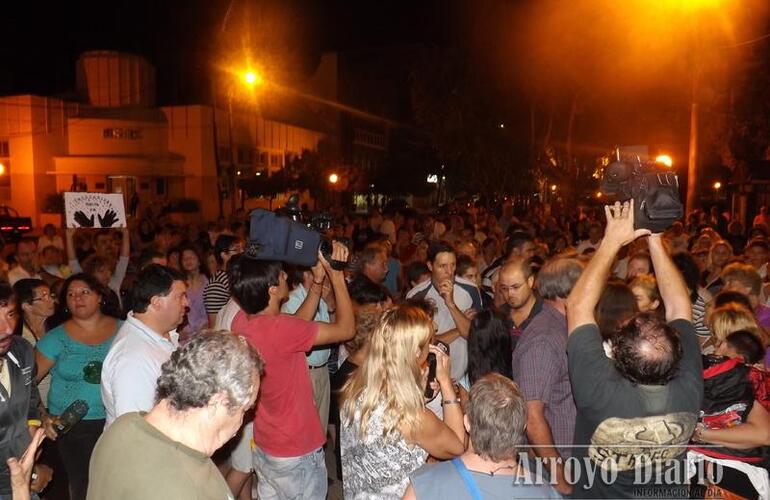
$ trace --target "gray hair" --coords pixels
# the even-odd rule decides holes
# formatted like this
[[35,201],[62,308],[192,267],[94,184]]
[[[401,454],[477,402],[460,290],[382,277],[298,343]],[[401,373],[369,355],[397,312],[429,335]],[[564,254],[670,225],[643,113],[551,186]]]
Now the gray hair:
[[242,338],[224,330],[216,331],[206,329],[194,335],[190,341],[173,352],[169,360],[163,363],[156,391],[156,403],[166,399],[172,407],[178,411],[207,407],[213,397],[224,394],[228,411],[233,413],[250,403],[255,389],[254,376],[262,374],[263,362],[258,353]]
[[580,276],[584,268],[583,264],[578,260],[573,258],[557,257],[546,262],[540,270],[535,287],[542,298],[552,300],[559,298],[566,299]]
[[516,453],[517,446],[521,440],[524,432],[526,421],[526,408],[525,403],[515,383],[509,379],[497,373],[490,373],[475,382],[471,388],[466,408],[466,412],[470,425],[470,440],[475,452],[484,458],[497,462],[513,458]]

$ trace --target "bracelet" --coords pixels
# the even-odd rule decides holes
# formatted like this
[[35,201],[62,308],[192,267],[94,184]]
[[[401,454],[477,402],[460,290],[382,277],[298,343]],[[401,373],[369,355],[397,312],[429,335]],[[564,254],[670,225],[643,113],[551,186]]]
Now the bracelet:
[[461,402],[460,398],[457,398],[453,400],[442,400],[442,405],[447,405],[458,404]]
[[31,427],[40,427],[42,424],[41,420],[37,419],[30,419],[27,421],[27,425]]

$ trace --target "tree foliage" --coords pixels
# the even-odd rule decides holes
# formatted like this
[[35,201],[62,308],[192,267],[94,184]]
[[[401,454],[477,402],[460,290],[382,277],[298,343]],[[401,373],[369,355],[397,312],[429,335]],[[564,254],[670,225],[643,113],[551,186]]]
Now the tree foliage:
[[532,178],[528,174],[528,155],[526,143],[511,126],[505,128],[505,108],[500,91],[490,79],[480,78],[471,58],[455,48],[427,50],[415,66],[411,74],[412,104],[417,125],[429,132],[441,161],[446,167],[448,184],[456,191],[495,193],[512,193],[529,191],[532,187]]

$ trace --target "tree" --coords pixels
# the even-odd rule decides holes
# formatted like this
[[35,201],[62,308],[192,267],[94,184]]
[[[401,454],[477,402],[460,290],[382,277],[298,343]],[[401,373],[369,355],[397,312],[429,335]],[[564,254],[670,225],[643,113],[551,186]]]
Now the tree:
[[471,58],[456,48],[426,50],[411,73],[412,104],[417,124],[431,135],[441,161],[446,167],[448,181],[455,191],[494,193],[513,193],[530,191],[533,186],[532,177],[528,174],[528,154],[526,141],[516,129],[505,127],[505,95],[488,79],[480,78]]

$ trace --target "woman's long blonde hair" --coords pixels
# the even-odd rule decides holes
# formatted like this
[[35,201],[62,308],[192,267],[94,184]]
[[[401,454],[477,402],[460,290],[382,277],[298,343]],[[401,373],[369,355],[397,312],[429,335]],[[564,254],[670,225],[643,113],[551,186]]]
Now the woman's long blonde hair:
[[759,324],[753,312],[741,305],[736,303],[728,303],[712,310],[709,314],[707,318],[708,325],[711,332],[711,341],[716,347],[726,340],[727,336],[736,331],[741,330],[748,330],[758,338],[764,347],[768,345],[768,338],[767,334]]
[[416,307],[402,305],[383,313],[381,320],[371,336],[369,352],[363,364],[355,371],[342,390],[341,417],[348,424],[353,423],[358,400],[361,414],[357,432],[363,437],[372,412],[381,404],[385,404],[383,427],[385,436],[391,434],[403,423],[411,434],[417,430],[424,405],[421,370],[417,358],[433,335],[433,322],[426,312]]

